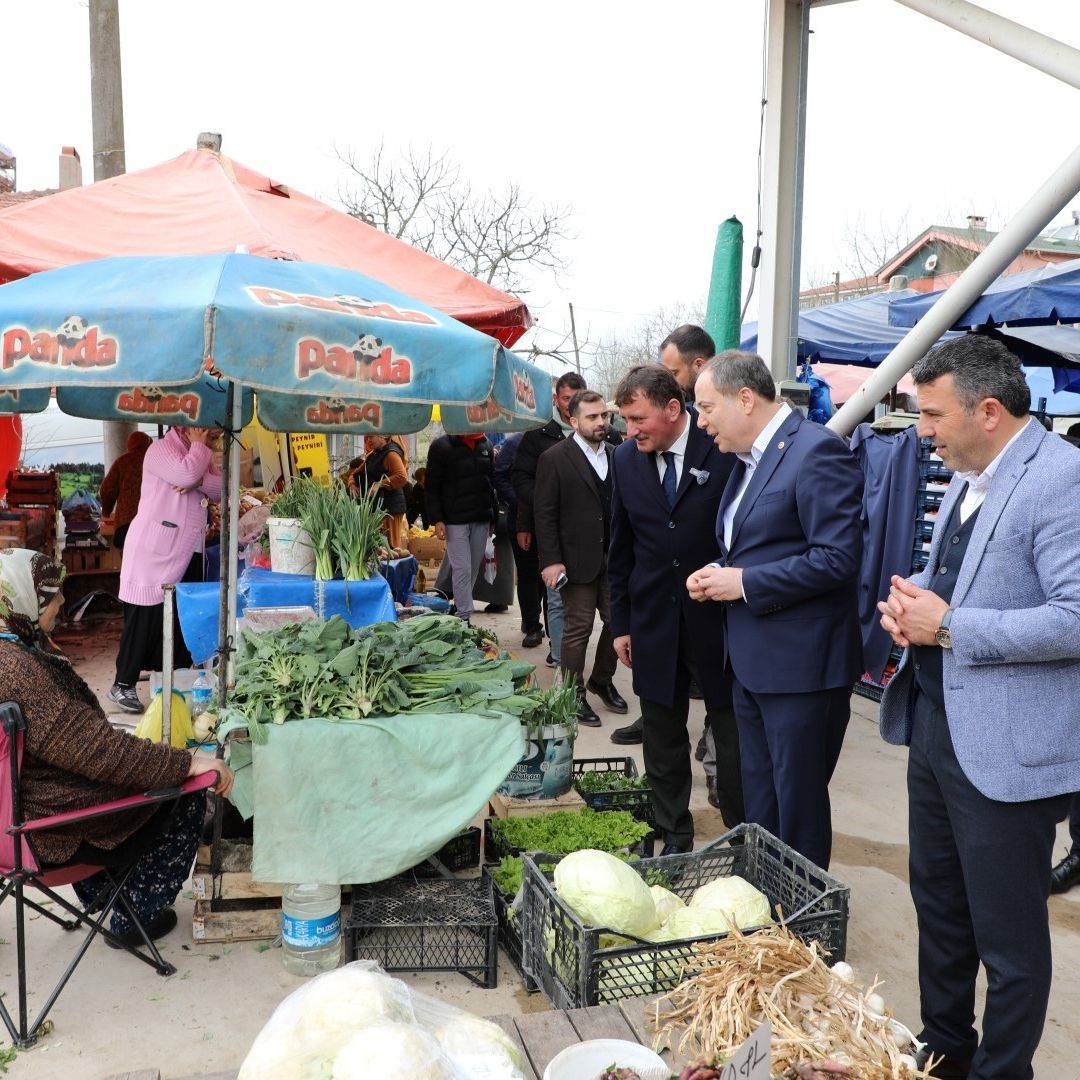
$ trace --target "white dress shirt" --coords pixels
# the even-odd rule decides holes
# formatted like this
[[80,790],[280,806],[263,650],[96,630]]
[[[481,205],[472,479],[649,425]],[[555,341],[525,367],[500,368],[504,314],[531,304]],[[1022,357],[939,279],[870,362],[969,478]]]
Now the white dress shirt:
[[[688,413],[683,413],[684,424],[682,432],[666,452],[670,452],[674,455],[673,462],[676,480],[675,487],[677,491],[682,477],[683,467],[690,427],[690,418]],[[655,458],[661,483],[666,472],[667,464],[662,452],[655,452]]]
[[1014,442],[1026,431],[1029,424],[1036,421],[1030,418],[1028,424],[1023,426],[1009,441],[982,472],[957,472],[953,475],[968,484],[960,508],[960,522],[965,522],[982,504],[990,488],[996,471],[1003,457]]
[[730,550],[734,519],[757,466],[772,440],[791,411],[790,407],[785,403],[781,403],[780,408],[754,441],[749,454],[737,453],[737,457],[746,467],[742,481],[731,502],[725,509],[723,517],[724,546]]
[[583,452],[587,460],[602,482],[606,480],[609,468],[608,456],[605,443],[601,442],[595,451],[584,438],[575,430],[573,437],[576,444]]

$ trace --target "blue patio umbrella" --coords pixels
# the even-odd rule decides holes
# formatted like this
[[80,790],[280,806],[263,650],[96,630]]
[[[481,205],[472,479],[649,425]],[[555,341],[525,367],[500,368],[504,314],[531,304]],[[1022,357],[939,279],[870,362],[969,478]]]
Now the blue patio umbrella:
[[[984,292],[953,324],[953,329],[973,328],[987,325],[1017,327],[1080,322],[1080,259],[1048,265],[1038,269],[998,277]],[[893,327],[913,327],[943,294],[939,291],[896,300],[889,306],[889,322]]]

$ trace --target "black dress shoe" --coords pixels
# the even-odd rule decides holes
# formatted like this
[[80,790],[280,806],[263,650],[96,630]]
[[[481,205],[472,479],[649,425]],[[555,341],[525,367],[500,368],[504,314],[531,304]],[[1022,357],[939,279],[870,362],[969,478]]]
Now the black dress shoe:
[[696,680],[691,679],[688,689],[688,695],[691,699],[702,700],[704,696]]
[[531,630],[526,632],[522,642],[522,648],[532,648],[542,645],[544,638],[542,631],[538,630]]
[[937,1080],[966,1080],[970,1072],[970,1061],[951,1059],[938,1054],[927,1046],[915,1054],[916,1063],[919,1070],[923,1070],[932,1056],[936,1059],[936,1063],[929,1075]]
[[577,721],[579,725],[593,727],[597,727],[601,726],[601,719],[584,698],[579,701],[579,707]]
[[484,612],[490,614],[499,614],[507,612],[509,610],[508,605],[491,603],[484,607]]
[[618,692],[612,683],[598,684],[590,680],[587,684],[586,689],[600,698],[608,710],[620,714],[626,714],[628,710],[628,704]]
[[696,745],[695,752],[695,758],[698,762],[702,762],[705,758],[707,749],[706,740],[706,735],[703,734]]
[[707,800],[709,804],[718,809],[722,806],[718,793],[716,776],[706,776],[707,796]]
[[692,845],[689,846],[672,842],[664,843],[664,845],[660,852],[660,856],[664,856],[686,854],[692,852]]
[[[177,925],[177,916],[175,910],[170,907],[165,907],[156,917],[153,921],[146,926],[146,931],[151,940],[157,940],[172,931]],[[135,927],[130,930],[117,936],[120,944],[106,938],[106,944],[113,949],[119,949],[124,945],[137,947],[145,944],[141,935]]]
[[611,733],[610,740],[614,743],[622,745],[641,744],[643,739],[643,719],[640,715],[634,722],[629,725],[616,729]]
[[1063,894],[1080,882],[1080,850],[1074,848],[1052,869],[1050,894]]

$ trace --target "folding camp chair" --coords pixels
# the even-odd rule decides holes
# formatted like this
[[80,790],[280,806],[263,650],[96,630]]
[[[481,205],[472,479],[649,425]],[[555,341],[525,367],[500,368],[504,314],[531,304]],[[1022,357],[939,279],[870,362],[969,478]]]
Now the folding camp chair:
[[[26,723],[20,705],[11,701],[0,704],[0,904],[13,896],[16,907],[16,947],[18,971],[18,1026],[0,998],[0,1014],[14,1044],[22,1049],[36,1042],[49,1012],[97,934],[142,960],[164,976],[174,974],[176,969],[163,958],[122,891],[135,865],[115,870],[77,862],[42,868],[33,848],[33,834],[92,818],[178,800],[182,795],[210,788],[218,775],[212,771],[188,779],[179,787],[146,792],[75,811],[27,821],[22,820],[20,776]],[[31,1025],[28,1021],[25,916],[26,907],[69,931],[84,927],[88,933]],[[57,887],[81,881],[101,871],[106,882],[86,911],[53,890]],[[118,905],[140,933],[146,949],[125,944],[104,926]],[[26,896],[27,885],[39,891],[72,918],[64,918]]]

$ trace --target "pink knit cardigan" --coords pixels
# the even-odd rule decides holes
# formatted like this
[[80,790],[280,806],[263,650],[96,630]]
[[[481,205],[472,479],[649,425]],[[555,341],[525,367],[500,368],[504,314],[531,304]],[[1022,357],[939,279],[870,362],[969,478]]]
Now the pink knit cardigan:
[[192,444],[180,428],[173,428],[146,451],[139,507],[126,538],[120,578],[119,598],[125,602],[141,606],[155,605],[164,602],[163,585],[178,583],[193,555],[203,550],[207,521],[206,500],[218,501],[221,497],[221,476],[209,447],[198,443]]

